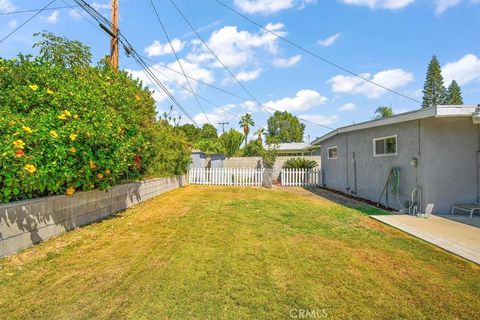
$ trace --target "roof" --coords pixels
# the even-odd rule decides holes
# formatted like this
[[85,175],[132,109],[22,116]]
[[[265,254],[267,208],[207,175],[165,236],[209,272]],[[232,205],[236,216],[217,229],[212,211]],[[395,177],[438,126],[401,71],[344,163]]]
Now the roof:
[[391,117],[372,120],[339,128],[332,131],[327,134],[317,138],[312,143],[312,145],[317,145],[330,138],[338,134],[348,132],[365,129],[388,125],[421,119],[434,118],[459,117],[472,117],[475,110],[479,105],[439,105],[434,107],[424,108],[409,112],[398,114]]
[[[308,150],[313,148],[317,148],[317,146],[314,146],[308,143],[304,143],[302,142],[300,143],[280,143],[275,145],[276,149],[279,151],[295,151]],[[271,147],[270,145],[269,148]]]

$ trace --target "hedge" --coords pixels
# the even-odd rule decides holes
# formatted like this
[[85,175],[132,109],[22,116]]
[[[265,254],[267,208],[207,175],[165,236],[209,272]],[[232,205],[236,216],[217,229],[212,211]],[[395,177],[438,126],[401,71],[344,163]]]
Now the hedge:
[[10,60],[0,59],[0,203],[54,194],[72,194],[79,190],[106,189],[125,180],[181,174],[189,164],[189,145],[183,133],[166,122],[156,120],[155,103],[148,89],[124,72],[115,73],[107,65],[72,67],[68,68],[39,58],[21,56]]

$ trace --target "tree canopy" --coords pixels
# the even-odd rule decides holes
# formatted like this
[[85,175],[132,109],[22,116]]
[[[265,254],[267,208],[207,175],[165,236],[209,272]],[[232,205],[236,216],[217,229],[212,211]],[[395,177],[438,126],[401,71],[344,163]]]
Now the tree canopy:
[[303,140],[305,125],[299,121],[297,117],[286,111],[282,112],[277,110],[267,121],[267,131],[268,129],[267,142],[268,144],[283,143],[298,142],[302,142]]
[[247,114],[242,115],[241,119],[239,122],[240,127],[242,128],[244,133],[245,139],[245,146],[247,145],[248,139],[248,135],[250,131],[250,126],[254,126],[255,124],[252,117],[250,113],[245,113]]
[[437,105],[446,104],[448,103],[448,99],[447,92],[445,87],[440,64],[436,56],[434,55],[431,60],[428,66],[426,77],[424,84],[423,93],[422,108],[425,108]]
[[459,105],[463,104],[462,92],[460,87],[457,82],[454,79],[449,86],[447,90],[448,102],[448,104],[453,105]]
[[388,118],[394,115],[392,108],[387,106],[380,106],[376,109],[374,119]]

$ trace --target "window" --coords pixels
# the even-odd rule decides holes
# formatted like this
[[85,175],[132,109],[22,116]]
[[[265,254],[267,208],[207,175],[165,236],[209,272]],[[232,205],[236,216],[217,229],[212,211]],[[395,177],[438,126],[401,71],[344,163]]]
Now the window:
[[377,138],[373,140],[374,156],[384,156],[397,155],[397,136],[395,135],[393,136],[392,136]]
[[327,149],[328,153],[328,159],[337,159],[337,146],[332,147]]

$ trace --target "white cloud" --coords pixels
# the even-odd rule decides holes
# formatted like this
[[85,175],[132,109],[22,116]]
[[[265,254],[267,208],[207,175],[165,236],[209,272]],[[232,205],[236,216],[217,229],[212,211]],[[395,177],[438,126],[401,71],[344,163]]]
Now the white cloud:
[[301,55],[296,55],[289,58],[275,58],[272,62],[273,65],[277,67],[281,67],[285,68],[286,67],[290,67],[296,65],[301,59]]
[[[363,94],[370,98],[377,98],[386,93],[387,91],[378,86],[359,78],[360,77],[352,76],[337,75],[326,82],[331,84],[333,92],[359,94]],[[390,89],[395,89],[400,88],[413,81],[413,74],[400,69],[392,69],[378,72],[372,77],[370,73],[364,73],[359,75],[363,77]]]
[[82,19],[82,17],[79,12],[73,9],[70,9],[68,13],[70,17],[74,19],[76,21],[78,21]]
[[[258,33],[251,33],[247,31],[239,31],[237,26],[226,26],[213,32],[207,42],[208,45],[212,50],[226,66],[234,68],[251,64],[257,61],[260,56],[273,55],[278,52],[278,39],[273,35],[261,29]],[[222,66],[209,51],[198,41],[191,41],[194,48],[188,55],[187,59],[196,63],[208,63],[217,68],[222,68]],[[287,35],[283,30],[284,26],[280,23],[275,24],[269,23],[265,27],[270,30],[274,31],[278,34]]]
[[353,103],[349,103],[345,104],[338,108],[338,111],[351,111],[356,109],[358,107]]
[[436,10],[435,8],[435,12],[438,16],[439,15],[441,14],[449,8],[453,7],[458,5],[462,0],[435,0]]
[[[169,43],[162,44],[157,40],[155,40],[151,45],[147,46],[144,50],[147,54],[149,57],[166,55],[173,54],[172,48],[171,47]],[[180,52],[184,47],[185,43],[178,39],[174,39],[170,41],[176,53]]]
[[15,19],[11,20],[8,22],[8,28],[12,29],[16,27],[17,25],[17,20]]
[[[176,61],[167,65],[167,67],[173,70],[166,69],[159,64],[151,65],[149,69],[172,93],[174,89],[170,89],[178,84],[182,85],[183,87],[187,87],[187,82],[177,62]],[[212,83],[214,80],[213,74],[208,70],[203,68],[199,65],[180,59],[181,64],[187,75],[191,77],[207,83]],[[153,89],[157,89],[154,81],[148,78],[142,70],[129,70],[125,70],[130,73],[133,78],[138,78],[146,85]],[[154,97],[158,102],[162,101],[166,98],[160,93]],[[196,81],[189,81],[195,92],[198,85]],[[181,89],[180,93],[184,93],[184,96],[189,96],[192,94]]]
[[59,17],[60,13],[58,10],[55,10],[48,16],[44,19],[49,23],[54,24],[58,22],[59,21]]
[[253,80],[260,76],[260,75],[262,71],[261,67],[251,71],[242,71],[237,74],[236,77],[239,81],[248,81]]
[[353,5],[370,7],[368,8],[372,9],[388,9],[392,10],[404,8],[414,2],[416,0],[341,0],[343,3]]
[[303,114],[299,116],[299,117],[306,120],[314,122],[321,125],[328,125],[334,123],[338,120],[338,116],[336,115],[325,116],[323,115],[317,115]]
[[98,11],[101,10],[110,10],[111,6],[111,4],[109,3],[101,3],[93,2],[91,5],[94,9]]
[[12,3],[10,0],[0,0],[0,13],[5,13],[10,12],[15,10],[16,8]]
[[307,4],[316,3],[316,0],[235,0],[234,3],[239,9],[246,13],[253,14],[257,13],[266,14],[272,14],[283,10],[290,9],[294,7],[298,7],[299,9],[303,9]]
[[267,108],[271,108],[276,110],[285,111],[301,111],[305,110],[324,104],[327,100],[327,98],[322,96],[317,91],[305,89],[297,92],[295,97],[287,97],[274,101],[269,101],[264,104]]
[[338,40],[341,35],[341,33],[337,33],[325,39],[318,41],[318,44],[324,47],[328,47],[332,45]]
[[[207,112],[206,115],[210,121],[211,123],[215,123],[229,121],[233,120],[236,117],[232,114],[231,110],[237,107],[236,106],[235,104],[229,104],[224,106],[220,108],[216,108],[211,111],[212,112]],[[207,123],[207,119],[203,113],[199,113],[192,118],[200,125]]]
[[473,54],[467,54],[458,61],[450,62],[442,67],[442,74],[444,78],[445,85],[448,86],[452,80],[456,80],[460,85],[463,85],[476,80],[480,79],[480,58]]

